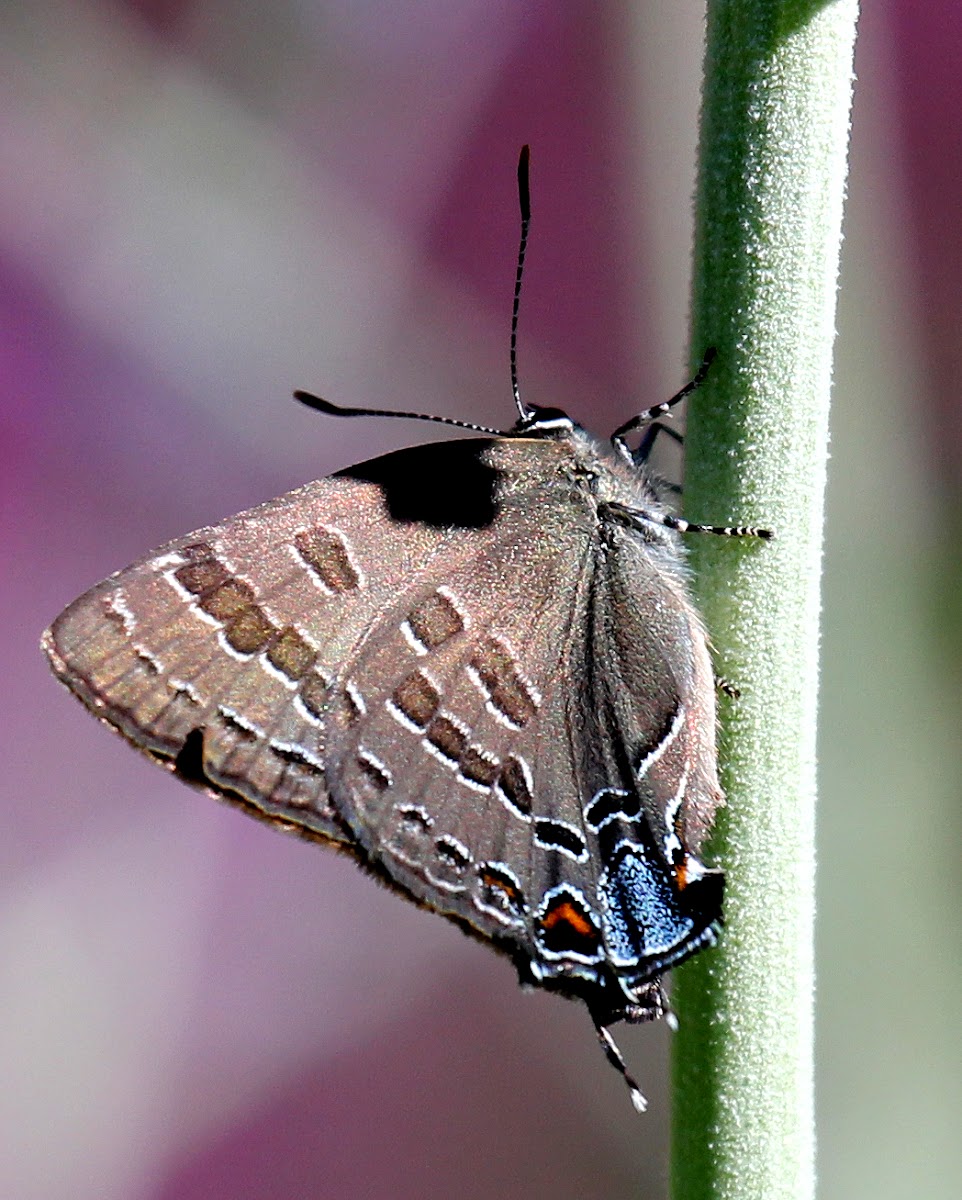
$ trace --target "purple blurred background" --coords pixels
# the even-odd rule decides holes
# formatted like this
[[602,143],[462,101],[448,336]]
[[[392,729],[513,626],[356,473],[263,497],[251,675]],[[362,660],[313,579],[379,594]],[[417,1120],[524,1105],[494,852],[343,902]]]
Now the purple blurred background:
[[[700,6],[615,3],[226,4],[224,0],[52,1],[0,9],[0,532],[3,671],[0,826],[0,1196],[14,1200],[251,1200],[259,1196],[585,1198],[666,1194],[666,1030],[626,1030],[622,1042],[652,1104],[636,1118],[578,1006],[517,989],[510,965],[374,885],[347,862],[271,832],[175,783],[100,728],[52,680],[36,647],[41,630],[74,595],[155,545],[356,460],[424,436],[416,425],[325,420],[289,400],[298,385],[345,404],[424,409],[502,426],[512,423],[506,344],[517,233],[514,169],[520,143],[531,142],[535,219],[522,316],[521,371],[528,401],[562,406],[601,434],[685,380],[693,173],[702,35]],[[841,291],[826,561],[820,850],[818,1109],[823,1196],[959,1196],[959,996],[962,992],[958,591],[962,348],[962,8],[895,0],[865,7]]]

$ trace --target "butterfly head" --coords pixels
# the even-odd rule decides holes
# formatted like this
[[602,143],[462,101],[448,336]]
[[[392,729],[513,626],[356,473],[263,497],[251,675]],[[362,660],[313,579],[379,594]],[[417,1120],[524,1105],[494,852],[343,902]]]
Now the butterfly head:
[[510,432],[511,434],[532,437],[561,437],[570,436],[578,426],[563,410],[555,408],[530,406],[526,408],[525,415],[520,418]]

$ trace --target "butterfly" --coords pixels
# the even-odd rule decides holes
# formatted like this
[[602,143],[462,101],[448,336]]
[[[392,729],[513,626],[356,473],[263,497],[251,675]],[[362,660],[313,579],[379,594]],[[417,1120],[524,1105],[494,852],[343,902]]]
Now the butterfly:
[[[648,1021],[668,1014],[662,975],[715,939],[721,919],[725,876],[698,857],[722,797],[717,775],[715,684],[704,626],[688,594],[680,533],[695,531],[766,537],[767,531],[693,525],[669,513],[644,465],[658,420],[703,381],[713,354],[677,396],[634,417],[605,440],[594,437],[559,410],[524,405],[518,396],[515,346],[520,282],[529,216],[527,147],[521,158],[522,237],[512,323],[512,375],[520,419],[505,434],[454,421],[484,436],[405,449],[362,463],[163,546],[95,586],[66,608],[44,635],[43,647],[57,676],[95,715],[181,779],[272,824],[344,851],[402,895],[449,918],[515,962],[521,981],[585,1002],[606,1055],[626,1081],[636,1109],[646,1103],[610,1033],[612,1023]],[[304,392],[295,395],[321,411],[351,416],[379,410],[342,409]],[[626,440],[637,429],[645,432],[636,450]]]

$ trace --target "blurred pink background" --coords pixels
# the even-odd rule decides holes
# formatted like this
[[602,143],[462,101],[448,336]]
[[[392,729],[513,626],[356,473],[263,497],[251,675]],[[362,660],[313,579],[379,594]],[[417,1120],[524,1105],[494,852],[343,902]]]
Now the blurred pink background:
[[[0,1195],[15,1200],[248,1200],[263,1196],[585,1198],[666,1195],[666,1030],[626,1030],[622,1044],[652,1103],[636,1118],[578,1006],[518,990],[511,968],[443,922],[400,902],[344,861],[267,830],[177,784],[104,731],[54,683],[36,646],[42,628],[80,591],[155,545],[354,461],[425,436],[417,425],[329,420],[295,406],[289,392],[303,386],[344,404],[423,409],[505,427],[513,421],[506,356],[517,229],[514,165],[521,142],[531,142],[534,222],[521,324],[520,369],[529,402],[559,405],[602,434],[686,378],[687,298],[702,28],[699,5],[410,3],[49,2],[5,4],[0,13],[0,530],[3,679],[0,718]],[[896,0],[865,6],[842,278],[826,556],[820,852],[818,1107],[823,1197],[959,1196],[959,996],[962,992],[958,591],[962,348],[962,8]]]

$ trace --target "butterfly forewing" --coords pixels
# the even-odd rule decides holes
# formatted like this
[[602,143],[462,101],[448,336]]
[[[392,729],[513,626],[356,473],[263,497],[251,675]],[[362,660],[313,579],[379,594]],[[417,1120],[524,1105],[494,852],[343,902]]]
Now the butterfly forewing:
[[345,667],[395,595],[398,580],[423,572],[437,552],[437,532],[413,521],[401,524],[390,539],[372,538],[369,524],[386,518],[382,489],[366,480],[345,475],[315,482],[248,512],[174,542],[100,584],[69,606],[44,637],[44,644],[56,673],[92,710],[141,749],[178,767],[183,776],[275,818],[338,841],[352,841],[343,820],[329,806],[325,769],[329,732],[349,724],[354,700],[343,684]]

